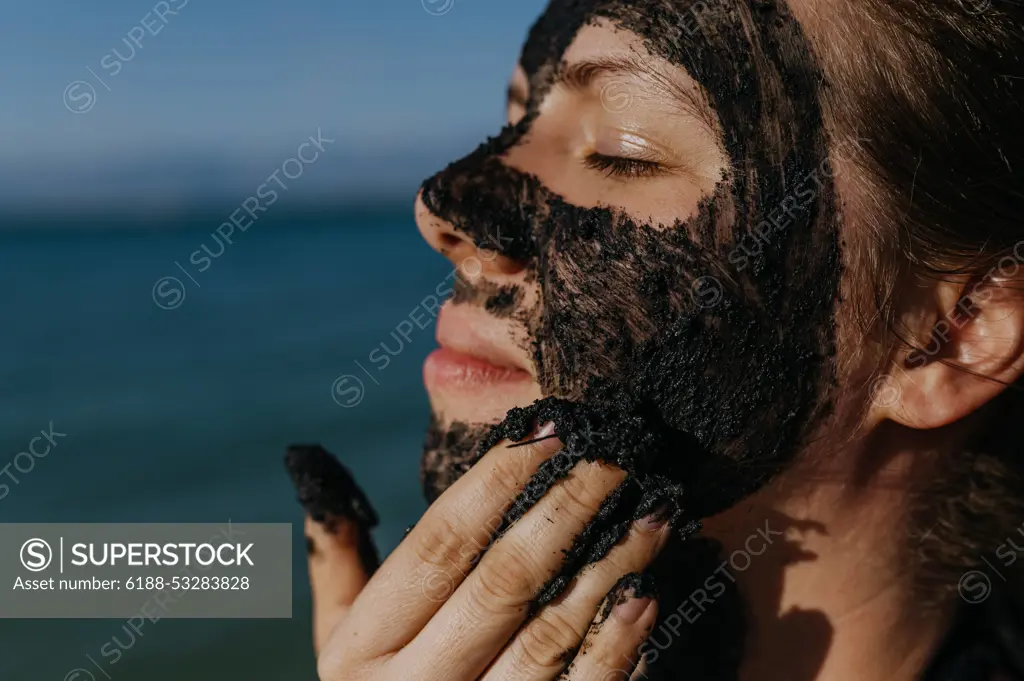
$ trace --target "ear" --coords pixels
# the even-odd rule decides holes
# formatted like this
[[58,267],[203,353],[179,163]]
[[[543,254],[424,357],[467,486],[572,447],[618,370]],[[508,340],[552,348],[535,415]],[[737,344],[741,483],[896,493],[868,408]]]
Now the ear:
[[[914,429],[932,429],[948,425],[965,417],[996,397],[1024,373],[1024,299],[1019,278],[1003,276],[994,268],[984,276],[964,282],[945,281],[938,284],[932,310],[922,318],[916,337],[927,339],[915,348],[905,348],[897,355],[883,386],[886,399],[878,399],[880,383],[875,383],[871,418],[891,420]],[[1014,274],[1021,268],[1014,261]]]

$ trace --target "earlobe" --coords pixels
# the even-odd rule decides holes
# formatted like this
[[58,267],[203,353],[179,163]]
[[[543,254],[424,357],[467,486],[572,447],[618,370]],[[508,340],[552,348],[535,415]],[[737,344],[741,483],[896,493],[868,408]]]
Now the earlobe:
[[890,399],[883,403],[876,399],[872,407],[875,418],[891,420],[911,428],[928,429],[943,427],[965,417],[996,397],[1024,373],[1024,298],[1016,281],[995,277],[990,274],[973,279],[966,285],[950,282],[940,282],[936,290],[937,312],[930,316],[931,329],[918,336],[927,339],[912,348],[904,348],[897,356],[885,380]]

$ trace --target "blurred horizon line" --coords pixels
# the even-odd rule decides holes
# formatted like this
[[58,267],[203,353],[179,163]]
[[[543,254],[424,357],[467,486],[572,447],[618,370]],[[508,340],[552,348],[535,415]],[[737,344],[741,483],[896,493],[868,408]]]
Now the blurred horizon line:
[[382,213],[394,216],[397,206],[411,214],[414,199],[421,182],[476,146],[480,138],[475,130],[456,139],[433,139],[426,145],[386,149],[355,148],[345,140],[325,146],[321,153],[308,144],[300,161],[296,151],[264,149],[243,154],[198,153],[193,150],[107,159],[102,166],[92,163],[58,165],[52,162],[18,167],[0,162],[0,231],[45,227],[97,227],[109,222],[113,228],[135,227],[159,228],[181,226],[219,216],[225,221],[245,204],[252,210],[251,217],[264,224],[290,220],[306,222]]
[[223,224],[233,224],[233,229],[243,232],[252,227],[266,228],[271,227],[362,224],[373,222],[387,222],[396,218],[413,219],[414,194],[381,193],[375,196],[348,199],[303,197],[284,206],[255,215],[227,202],[212,200],[160,207],[139,202],[116,205],[38,209],[0,208],[0,233],[39,231],[53,232],[92,230],[114,231],[185,230],[191,229],[212,231]]

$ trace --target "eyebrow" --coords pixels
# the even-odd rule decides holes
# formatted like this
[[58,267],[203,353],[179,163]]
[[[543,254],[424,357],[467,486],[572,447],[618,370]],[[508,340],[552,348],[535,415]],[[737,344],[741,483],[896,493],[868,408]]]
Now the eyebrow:
[[655,74],[654,70],[644,64],[640,61],[626,56],[614,56],[612,57],[601,57],[568,63],[563,61],[558,72],[558,81],[572,90],[587,91],[598,78],[617,75],[642,75],[649,76]]
[[[557,71],[556,82],[569,90],[580,93],[588,93],[598,79],[619,75],[640,76],[652,81],[663,93],[667,95],[686,113],[695,117],[707,127],[711,133],[717,137],[717,115],[706,99],[688,87],[674,79],[668,74],[635,57],[623,55],[619,56],[600,57],[568,63],[563,62]],[[507,93],[508,103],[526,104],[527,94],[517,85],[510,84]]]

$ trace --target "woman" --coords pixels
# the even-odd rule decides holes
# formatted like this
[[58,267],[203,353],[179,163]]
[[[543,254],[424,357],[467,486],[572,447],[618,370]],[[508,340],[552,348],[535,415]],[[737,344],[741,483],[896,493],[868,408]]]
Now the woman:
[[459,269],[455,294],[438,317],[439,350],[427,360],[425,378],[435,418],[424,456],[423,480],[432,507],[379,569],[364,531],[376,519],[343,470],[317,448],[296,448],[288,460],[308,509],[320,674],[324,680],[771,679],[835,681],[1018,678],[1023,648],[1008,619],[1016,532],[1024,517],[1014,430],[1024,358],[1020,184],[1024,139],[1016,133],[1024,84],[1024,4],[1015,1],[819,0],[554,0],[527,38],[510,91],[508,128],[425,183],[416,204],[423,237]]

